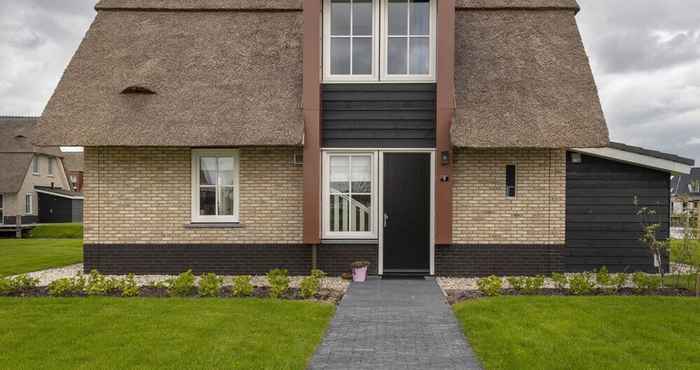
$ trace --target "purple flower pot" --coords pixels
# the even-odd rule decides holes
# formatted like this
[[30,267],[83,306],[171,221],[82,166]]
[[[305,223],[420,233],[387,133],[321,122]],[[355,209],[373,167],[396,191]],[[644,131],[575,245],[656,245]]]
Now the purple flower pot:
[[360,268],[354,268],[352,269],[353,281],[356,282],[364,282],[366,281],[367,273],[367,267],[362,267]]

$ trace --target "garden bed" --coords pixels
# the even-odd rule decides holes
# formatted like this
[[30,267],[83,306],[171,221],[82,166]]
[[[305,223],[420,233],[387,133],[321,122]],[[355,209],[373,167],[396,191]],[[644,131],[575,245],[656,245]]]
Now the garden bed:
[[[687,289],[677,288],[665,288],[639,291],[632,288],[623,288],[615,292],[600,290],[595,290],[589,293],[577,296],[641,296],[694,297],[696,293]],[[459,290],[449,289],[444,290],[448,303],[452,305],[466,300],[490,297],[479,290]],[[560,289],[553,288],[549,289],[540,289],[531,294],[527,294],[513,289],[502,289],[498,295],[505,296],[576,296],[567,289]]]

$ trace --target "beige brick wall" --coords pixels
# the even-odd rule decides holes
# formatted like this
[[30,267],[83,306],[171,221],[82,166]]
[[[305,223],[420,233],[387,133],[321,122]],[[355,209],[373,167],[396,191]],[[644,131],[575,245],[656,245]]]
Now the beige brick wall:
[[101,244],[124,243],[147,244],[210,243],[291,244],[302,243],[303,219],[303,168],[292,164],[293,148],[242,148],[240,160],[240,212],[241,228],[194,229],[185,227],[191,221],[191,152],[189,148],[141,148],[103,147],[99,148],[85,148],[85,204],[84,215],[86,243]]
[[[457,244],[565,244],[565,198],[566,164],[565,150],[533,149],[458,149],[454,156],[454,168],[452,176],[454,182],[453,197],[453,242]],[[517,195],[515,199],[506,199],[505,188],[506,167],[514,163],[517,167]]]

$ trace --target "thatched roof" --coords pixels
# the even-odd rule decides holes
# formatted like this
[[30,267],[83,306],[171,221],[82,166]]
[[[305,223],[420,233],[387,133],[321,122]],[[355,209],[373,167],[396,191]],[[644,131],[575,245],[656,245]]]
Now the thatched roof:
[[577,27],[575,17],[577,6],[571,0],[508,1],[460,0],[456,17],[456,52],[455,87],[456,111],[451,133],[452,143],[460,147],[534,147],[553,148],[576,147],[602,147],[608,145],[608,133],[589,63]]
[[[249,1],[201,0],[177,1],[155,0],[104,0],[97,5],[98,13],[86,36],[64,74],[42,117],[37,142],[41,144],[96,146],[199,146],[300,145],[303,139],[302,92],[302,16],[300,0],[261,0]],[[121,94],[131,86],[136,91],[153,93]]]
[[0,193],[15,193],[19,191],[28,171],[33,155],[30,153],[0,153]]
[[61,157],[62,153],[58,147],[39,147],[32,144],[38,119],[38,117],[27,117],[5,116],[0,116],[0,153],[33,153],[44,154],[52,156]]
[[84,172],[84,152],[63,152],[63,164],[66,171]]

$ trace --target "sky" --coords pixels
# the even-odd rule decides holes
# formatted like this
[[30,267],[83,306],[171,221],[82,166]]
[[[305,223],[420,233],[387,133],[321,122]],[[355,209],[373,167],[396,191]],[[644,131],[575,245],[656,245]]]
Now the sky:
[[[576,17],[591,64],[612,140],[668,152],[696,159],[700,164],[700,0],[579,0],[582,10]],[[0,115],[40,115],[67,65],[95,15],[93,8],[95,0],[0,0]]]

